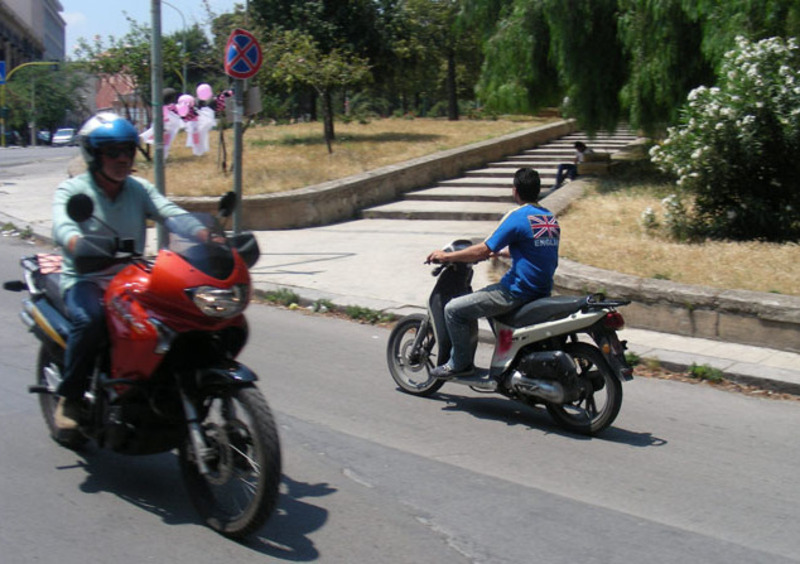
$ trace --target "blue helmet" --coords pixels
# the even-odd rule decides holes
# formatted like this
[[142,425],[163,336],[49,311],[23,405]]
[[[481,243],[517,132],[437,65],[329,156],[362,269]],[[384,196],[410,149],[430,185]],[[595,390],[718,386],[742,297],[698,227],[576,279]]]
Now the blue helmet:
[[128,144],[138,145],[139,135],[135,127],[127,120],[116,114],[109,112],[104,112],[96,115],[88,120],[81,128],[78,133],[80,140],[81,151],[84,159],[91,168],[97,165],[96,160],[97,150],[106,145],[127,143]]

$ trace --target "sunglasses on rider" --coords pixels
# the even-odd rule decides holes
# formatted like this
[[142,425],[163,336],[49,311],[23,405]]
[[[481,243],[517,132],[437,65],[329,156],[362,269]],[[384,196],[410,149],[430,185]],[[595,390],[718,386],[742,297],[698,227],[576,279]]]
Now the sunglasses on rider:
[[104,147],[100,150],[100,154],[108,157],[112,159],[118,158],[119,156],[123,155],[129,158],[133,158],[135,156],[136,148],[134,145],[129,145],[116,145],[112,146]]

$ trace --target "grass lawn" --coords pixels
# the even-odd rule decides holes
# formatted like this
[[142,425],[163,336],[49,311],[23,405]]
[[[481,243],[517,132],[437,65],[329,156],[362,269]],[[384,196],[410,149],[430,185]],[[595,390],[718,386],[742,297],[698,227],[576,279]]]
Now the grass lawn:
[[680,283],[708,286],[725,289],[738,289],[800,296],[800,246],[796,243],[776,244],[772,243],[711,241],[695,244],[673,242],[663,234],[648,232],[641,224],[641,214],[648,206],[663,218],[661,200],[673,192],[672,185],[629,179],[623,182],[610,180],[597,182],[587,196],[574,203],[558,218],[562,228],[561,255],[579,263],[642,277],[669,280]]
[[[445,119],[407,118],[377,119],[365,124],[336,122],[332,155],[328,153],[320,123],[256,126],[248,128],[243,137],[243,192],[245,196],[290,190],[329,181],[418,157],[546,124],[558,118],[514,117],[491,120],[462,120],[454,122]],[[171,147],[165,167],[167,195],[202,196],[220,195],[232,188],[233,133],[230,129],[224,132],[227,152],[227,172],[222,171],[219,132],[213,130],[210,137],[210,152],[198,157],[192,155],[191,150],[185,147],[185,133],[180,133]],[[153,181],[152,166],[139,157],[137,164],[137,174]]]

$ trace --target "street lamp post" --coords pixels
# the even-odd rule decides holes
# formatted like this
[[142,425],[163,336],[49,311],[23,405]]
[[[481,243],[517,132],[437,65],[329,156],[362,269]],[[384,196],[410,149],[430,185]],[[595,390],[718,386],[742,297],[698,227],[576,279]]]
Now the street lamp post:
[[181,53],[183,63],[182,82],[182,92],[187,93],[187,67],[186,52],[187,32],[186,21],[181,10],[166,0],[162,0],[162,3],[172,8],[178,12],[182,20],[183,26],[183,39]]

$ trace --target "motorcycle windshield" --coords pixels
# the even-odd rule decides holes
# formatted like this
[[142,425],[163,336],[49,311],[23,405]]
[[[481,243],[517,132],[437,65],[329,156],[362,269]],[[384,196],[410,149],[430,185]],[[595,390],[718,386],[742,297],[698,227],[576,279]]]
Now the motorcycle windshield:
[[205,213],[188,213],[168,218],[165,222],[165,226],[169,232],[168,249],[180,256],[195,268],[207,275],[222,280],[226,279],[232,274],[235,264],[233,252],[223,229],[212,215]]

